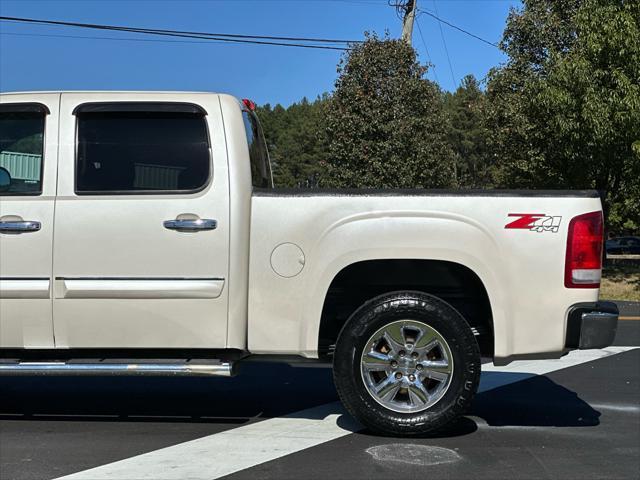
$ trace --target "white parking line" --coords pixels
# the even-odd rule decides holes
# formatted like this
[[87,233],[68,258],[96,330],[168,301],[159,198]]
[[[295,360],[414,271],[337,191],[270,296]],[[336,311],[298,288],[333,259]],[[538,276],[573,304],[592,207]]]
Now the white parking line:
[[479,389],[479,392],[485,391],[538,375],[543,375],[558,370],[578,365],[587,362],[610,356],[618,353],[622,353],[640,347],[630,346],[614,346],[599,350],[576,350],[558,359],[548,360],[537,360],[515,361],[506,366],[497,367],[490,363],[482,366],[483,373]]
[[[63,477],[57,480],[212,480],[331,441],[360,430],[361,426],[347,414],[338,401],[287,415],[250,424],[91,469]],[[496,367],[491,364],[484,365],[480,391],[486,391],[534,376],[548,373],[631,350],[639,347],[610,347],[602,350],[575,351],[566,356],[556,360],[516,361],[505,367]]]

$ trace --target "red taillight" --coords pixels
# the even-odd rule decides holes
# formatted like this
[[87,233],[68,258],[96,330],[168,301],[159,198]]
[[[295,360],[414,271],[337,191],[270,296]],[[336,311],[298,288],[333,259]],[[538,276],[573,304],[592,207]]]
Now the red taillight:
[[602,212],[598,211],[576,216],[571,220],[568,229],[565,271],[565,288],[599,288],[601,275],[602,261],[603,227],[603,219]]

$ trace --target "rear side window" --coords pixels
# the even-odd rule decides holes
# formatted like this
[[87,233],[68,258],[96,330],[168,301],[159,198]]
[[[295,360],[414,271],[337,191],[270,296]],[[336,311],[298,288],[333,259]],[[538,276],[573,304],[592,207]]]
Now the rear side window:
[[146,112],[144,106],[136,103],[129,112],[122,104],[112,111],[102,107],[77,112],[78,121],[77,139],[76,192],[80,194],[173,193],[198,191],[208,184],[210,176],[210,149],[204,112],[183,111],[179,109],[154,108],[150,105]]
[[243,110],[243,117],[249,150],[250,158],[252,181],[253,187],[260,188],[272,188],[273,184],[268,152],[262,129],[258,120],[255,114],[249,111]]
[[14,110],[11,105],[3,105],[0,111],[0,168],[4,169],[3,176],[6,180],[8,173],[8,183],[4,183],[0,189],[0,195],[36,195],[41,193],[42,189],[43,156],[44,140],[45,118],[46,113],[43,108],[24,108],[24,106],[16,106]]

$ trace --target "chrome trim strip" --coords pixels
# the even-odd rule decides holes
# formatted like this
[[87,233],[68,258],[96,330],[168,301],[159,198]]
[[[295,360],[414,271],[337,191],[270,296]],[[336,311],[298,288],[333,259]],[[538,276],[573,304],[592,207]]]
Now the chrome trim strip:
[[160,280],[167,281],[200,280],[211,281],[209,280],[224,281],[224,278],[218,277],[115,277],[111,276],[107,277],[93,276],[79,276],[67,277],[59,276],[54,278],[57,280],[145,280],[156,281]]
[[619,314],[606,312],[600,312],[594,311],[592,312],[586,312],[581,315],[582,320],[611,320],[615,319],[616,321],[619,317]]
[[84,278],[56,278],[56,298],[73,299],[83,298],[88,299],[108,298],[123,299],[152,299],[156,298],[173,299],[211,299],[220,297],[224,287],[225,279],[172,279],[98,278],[94,279]]
[[233,363],[202,363],[190,362],[170,364],[160,363],[110,363],[106,362],[94,363],[37,362],[19,362],[15,363],[0,363],[0,376],[19,375],[58,375],[81,376],[104,375],[177,376],[218,376],[229,377],[233,375]]
[[0,278],[0,299],[46,299],[50,298],[50,280],[47,278]]

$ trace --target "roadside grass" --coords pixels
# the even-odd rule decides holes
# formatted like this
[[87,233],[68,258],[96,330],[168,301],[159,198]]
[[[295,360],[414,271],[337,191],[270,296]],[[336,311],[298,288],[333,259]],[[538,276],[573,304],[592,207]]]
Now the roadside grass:
[[600,298],[610,300],[640,301],[640,261],[634,260],[607,260],[604,265],[600,291]]

